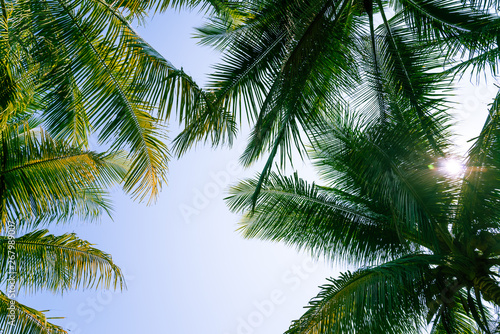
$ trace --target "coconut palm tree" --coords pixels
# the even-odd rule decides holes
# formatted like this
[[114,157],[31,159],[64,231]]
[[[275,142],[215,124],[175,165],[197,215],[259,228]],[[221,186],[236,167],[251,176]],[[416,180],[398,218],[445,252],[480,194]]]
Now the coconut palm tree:
[[[99,287],[105,288],[122,287],[123,279],[121,272],[108,255],[72,234],[49,235],[47,230],[32,230],[42,225],[76,219],[91,220],[111,211],[106,189],[123,181],[124,189],[139,199],[156,197],[166,174],[168,155],[162,121],[168,119],[173,109],[177,110],[179,121],[189,125],[192,119],[204,118],[205,130],[197,133],[204,136],[214,129],[226,128],[217,134],[222,141],[225,132],[232,134],[231,119],[224,123],[211,123],[215,109],[210,107],[210,96],[197,87],[193,80],[162,57],[133,30],[132,24],[148,13],[165,10],[169,6],[196,6],[200,1],[119,1],[6,1],[0,2],[0,214],[2,235],[0,239],[0,280],[8,289],[0,293],[0,325],[11,333],[66,333],[63,329],[47,321],[45,314],[12,300],[11,281],[15,280],[15,291],[36,292],[42,290],[63,292],[69,289]],[[90,136],[97,137],[99,144],[104,144],[108,151],[101,154],[88,150]],[[10,233],[13,223],[17,231],[32,231],[14,239]],[[217,0],[206,1],[217,10]],[[17,266],[12,268],[12,256]]]
[[[300,1],[267,0],[232,2],[236,14],[222,17],[214,16],[199,31],[199,41],[223,51],[223,62],[216,66],[208,90],[214,92],[216,105],[232,115],[237,121],[247,117],[252,126],[248,146],[241,158],[243,165],[248,166],[264,155],[269,154],[254,196],[254,202],[258,195],[258,190],[272,168],[274,160],[279,157],[281,167],[294,150],[306,155],[305,147],[308,140],[309,128],[322,121],[322,114],[330,112],[330,105],[346,99],[353,101],[353,94],[361,105],[367,98],[356,93],[359,85],[369,77],[378,88],[376,93],[383,99],[384,85],[391,85],[394,92],[399,92],[399,99],[404,99],[411,112],[417,115],[420,127],[435,150],[440,150],[427,103],[441,103],[435,98],[422,100],[423,93],[432,89],[439,90],[438,83],[429,73],[440,73],[444,76],[461,75],[469,68],[480,73],[489,68],[496,73],[499,53],[497,42],[500,20],[493,8],[498,8],[497,1],[419,0],[397,0],[388,2],[380,0],[322,0]],[[196,141],[190,135],[191,128],[187,128],[174,142],[175,153],[181,154]],[[433,55],[424,62],[415,63],[412,59],[414,55],[418,58],[429,51]],[[386,111],[383,102],[374,102],[374,110],[383,116]]]
[[[231,190],[228,204],[233,211],[245,213],[240,230],[244,236],[282,242],[336,263],[358,265],[360,269],[331,279],[311,301],[305,314],[291,325],[288,333],[420,333],[430,326],[433,333],[493,333],[497,325],[491,309],[500,307],[499,254],[500,227],[497,206],[500,185],[498,140],[500,95],[496,96],[483,130],[468,153],[462,177],[457,179],[446,174],[442,166],[452,154],[447,98],[448,74],[456,74],[471,66],[480,71],[490,65],[494,70],[498,57],[490,34],[498,20],[477,2],[465,7],[450,2],[406,1],[397,2],[396,13],[391,19],[383,14],[384,7],[378,2],[372,13],[379,11],[382,24],[375,29],[368,1],[356,12],[355,2],[322,2],[324,11],[305,11],[306,4],[289,4],[304,21],[294,21],[294,15],[280,17],[276,2],[270,1],[263,4],[276,10],[267,23],[263,17],[274,12],[257,9],[245,19],[253,24],[241,24],[229,37],[222,35],[224,20],[203,29],[204,41],[242,50],[233,57],[229,56],[217,75],[232,79],[217,83],[229,93],[233,87],[239,91],[224,97],[226,102],[243,97],[258,86],[262,103],[255,103],[257,121],[247,149],[242,158],[244,163],[250,163],[268,148],[271,152],[264,171],[254,179],[242,182]],[[310,141],[309,153],[327,184],[320,186],[308,183],[296,174],[290,176],[270,172],[271,163],[280,146],[285,157],[303,136]],[[454,58],[466,49],[468,58],[464,61]],[[302,35],[285,36],[302,27]],[[259,30],[264,38],[250,35]]]
[[[342,104],[332,111],[328,120],[309,130],[313,145],[310,154],[326,184],[321,186],[309,183],[295,175],[289,176],[273,173],[264,183],[256,203],[252,200],[260,177],[242,182],[231,190],[228,204],[233,211],[245,213],[240,229],[245,237],[276,241],[308,251],[315,257],[323,257],[331,262],[358,265],[359,269],[331,279],[311,301],[305,314],[292,324],[288,333],[420,333],[431,323],[433,333],[493,333],[497,330],[492,308],[498,313],[500,302],[500,214],[498,203],[500,199],[500,94],[496,97],[484,127],[467,154],[464,167],[458,167],[454,176],[445,168],[451,149],[445,115],[434,108],[435,143],[431,143],[417,116],[402,109],[405,105],[385,90],[386,112],[384,117],[375,117],[369,112],[371,103],[367,101],[357,110]],[[375,102],[380,97],[373,93]]]
[[[155,198],[165,179],[169,157],[162,122],[169,118],[172,110],[176,110],[179,122],[189,125],[194,119],[205,117],[203,122],[205,130],[198,130],[198,135],[208,135],[215,129],[220,140],[232,135],[232,120],[218,117],[216,123],[212,123],[211,96],[200,89],[189,76],[166,60],[132,29],[134,22],[143,21],[145,15],[163,11],[172,6],[196,7],[201,1],[122,1],[12,0],[1,1],[0,30],[0,77],[2,89],[0,96],[0,107],[5,108],[12,102],[14,107],[22,98],[30,100],[29,108],[43,120],[44,128],[58,139],[64,139],[88,148],[89,136],[97,137],[99,143],[113,150],[127,149],[131,167],[129,172],[125,177],[124,188],[136,198]],[[217,11],[219,1],[213,0],[204,2]]]
[[[50,235],[47,230],[43,229],[27,233],[19,237],[10,240],[8,236],[0,236],[0,280],[6,285],[6,290],[0,292],[0,326],[9,333],[67,333],[64,329],[50,322],[51,318],[46,316],[44,311],[38,311],[16,301],[18,291],[33,293],[41,291],[50,291],[56,293],[63,293],[71,289],[88,288],[122,289],[125,285],[124,279],[121,271],[112,260],[110,255],[95,248],[87,241],[80,239],[75,234],[65,234],[58,236]],[[11,262],[7,260],[14,255],[16,261],[15,274],[11,274]],[[13,248],[9,248],[9,241],[13,244]]]
[[[332,278],[311,301],[305,314],[293,323],[288,333],[422,333],[428,324],[433,324],[432,333],[494,333],[496,326],[491,311],[492,307],[498,312],[500,305],[500,213],[498,204],[500,184],[500,96],[497,97],[485,125],[466,157],[466,164],[453,175],[445,168],[446,162],[426,139],[426,133],[417,126],[419,121],[399,122],[391,114],[384,122],[348,111],[330,118],[329,122],[311,133],[315,143],[312,158],[326,184],[322,186],[300,179],[297,174],[288,176],[272,173],[262,187],[261,193],[253,210],[252,197],[260,178],[244,181],[232,189],[228,202],[232,210],[245,212],[240,229],[245,237],[281,242],[333,262],[360,266],[355,272],[346,272],[337,278]],[[444,131],[437,142],[441,152],[450,152]]]
[[17,302],[14,297],[21,291],[32,293],[44,290],[60,293],[79,288],[122,288],[124,284],[122,272],[114,263],[109,255],[93,247],[88,241],[82,240],[73,234],[51,235],[44,229],[32,230],[48,223],[61,223],[75,219],[88,220],[97,219],[102,213],[109,214],[111,207],[106,191],[112,185],[120,183],[127,172],[126,160],[123,153],[96,153],[60,140],[56,140],[39,128],[30,129],[37,122],[18,115],[12,117],[3,124],[3,129],[0,133],[0,211],[2,236],[0,236],[0,280],[7,288],[0,293],[0,326],[11,333],[66,333],[63,329],[48,322],[44,313]]

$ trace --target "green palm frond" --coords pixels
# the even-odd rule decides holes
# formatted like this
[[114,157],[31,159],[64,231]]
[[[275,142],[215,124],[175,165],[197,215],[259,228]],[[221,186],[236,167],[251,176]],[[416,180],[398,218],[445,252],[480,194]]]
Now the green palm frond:
[[413,255],[395,260],[373,268],[361,269],[353,273],[348,272],[343,274],[337,279],[330,279],[328,284],[321,287],[319,294],[311,300],[306,313],[298,320],[293,322],[287,334],[297,333],[304,334],[341,333],[419,333],[425,326],[424,314],[426,310],[422,289],[424,273],[428,270],[429,265],[441,261],[438,257],[422,255]]
[[[7,330],[11,334],[24,334],[28,333],[33,334],[67,334],[67,332],[62,328],[49,322],[50,319],[44,313],[19,303],[16,301],[8,298],[4,293],[0,292],[0,325],[2,329]],[[9,317],[11,311],[8,309],[13,307],[15,318],[13,319]]]
[[[245,237],[276,241],[310,251],[314,257],[324,256],[328,261],[365,264],[389,259],[406,254],[410,249],[403,243],[397,231],[392,228],[389,217],[374,213],[362,205],[354,205],[328,188],[320,188],[314,184],[309,184],[295,175],[287,177],[271,173],[262,188],[260,197],[253,211],[251,199],[258,179],[244,181],[231,189],[231,195],[225,200],[232,211],[246,211],[240,229]],[[412,237],[403,232],[408,239]]]
[[169,8],[174,8],[178,9],[183,8],[187,8],[192,9],[197,8],[203,12],[222,15],[222,14],[231,15],[236,6],[240,5],[237,1],[217,0],[162,0],[160,1],[146,1],[150,9],[154,9],[158,12],[162,12]]
[[176,137],[173,141],[173,150],[177,156],[181,156],[197,143],[201,141],[209,142],[214,146],[225,144],[231,146],[233,142],[237,129],[233,114],[226,110],[216,105],[217,101],[215,101],[213,95],[208,92],[204,92],[200,91],[199,99],[205,100],[197,105],[200,107],[193,110],[185,117],[183,130]]
[[0,237],[0,280],[5,284],[10,277],[9,260],[10,254],[15,254],[16,272],[15,276],[16,288],[32,293],[44,290],[63,293],[70,289],[89,288],[123,288],[125,283],[122,272],[114,263],[109,255],[93,247],[89,242],[80,239],[74,234],[66,234],[59,236],[50,235],[47,230],[38,230],[14,239],[12,244],[7,236]]
[[[208,94],[198,87],[190,77],[167,61],[135,32],[128,20],[157,5],[161,7],[161,2],[139,1],[118,1],[111,3],[103,0],[76,2],[64,0],[23,0],[9,4],[12,15],[1,32],[6,39],[0,50],[4,54],[15,53],[16,61],[29,69],[32,95],[30,110],[35,111],[44,119],[44,127],[57,139],[69,140],[78,145],[87,145],[89,136],[96,132],[100,141],[115,150],[128,149],[131,168],[124,182],[125,190],[141,200],[147,197],[154,200],[165,181],[169,156],[165,141],[165,129],[158,123],[168,119],[174,107],[177,111],[178,119],[188,127],[197,126],[195,139],[189,139],[190,143],[201,138],[208,138],[216,144],[230,142],[235,131],[232,118],[223,113],[219,118],[218,108],[211,106],[212,101]],[[212,1],[212,5],[224,11],[224,2]],[[131,17],[122,16],[124,9]]]
[[[449,37],[458,37],[460,32],[465,32],[478,31],[492,23],[494,21],[495,16],[483,10],[474,10],[472,6],[464,5],[464,1],[450,0],[443,1],[433,0],[395,0],[393,1],[395,11],[403,16],[408,25],[417,30],[419,34],[432,39],[441,39]],[[469,5],[475,1],[467,1]],[[484,3],[484,1],[478,1]]]
[[[449,0],[445,1],[427,0],[422,1],[406,0],[396,0],[395,8],[409,26],[416,31],[418,36],[435,45],[441,45],[442,50],[446,50],[447,57],[460,63],[449,71],[462,76],[466,68],[471,67],[479,71],[489,67],[495,72],[498,66],[497,37],[500,30],[500,19],[491,11],[492,7],[487,6],[488,1],[459,1]],[[475,59],[473,62],[467,61],[463,62],[463,58]]]
[[[284,45],[283,56],[279,63],[274,66],[280,70],[276,74],[260,109],[258,118],[249,140],[247,148],[241,158],[242,163],[247,166],[257,160],[264,152],[266,148],[271,152],[262,174],[264,178],[279,150],[280,161],[288,160],[293,146],[301,150],[303,146],[300,130],[309,126],[317,121],[323,110],[322,105],[334,98],[340,98],[339,89],[350,82],[355,75],[349,76],[349,65],[352,42],[349,32],[353,19],[353,10],[349,8],[347,2],[339,5],[326,1],[318,8],[301,8],[300,15],[291,9],[291,13],[283,13],[283,17],[289,16],[296,21],[294,27],[288,27],[282,23],[281,29],[286,30],[293,28]],[[321,43],[325,40],[331,40],[331,44]]]
[[230,53],[225,53],[224,64],[216,67],[212,85],[222,103],[236,113],[244,106],[247,111],[247,118],[252,119],[256,116],[256,122],[250,136],[249,143],[241,158],[243,165],[250,165],[263,155],[267,148],[270,152],[254,196],[255,201],[261,185],[269,172],[275,157],[279,156],[282,164],[289,159],[294,147],[302,154],[304,138],[300,132],[319,120],[320,116],[332,99],[341,99],[340,90],[353,82],[356,72],[353,68],[351,25],[355,25],[355,8],[351,8],[349,0],[338,4],[330,1],[319,1],[306,4],[275,1],[270,1],[262,4],[255,4],[255,13],[245,23],[246,27],[230,32],[236,35],[230,43]]
[[464,238],[463,242],[468,243],[481,230],[485,231],[492,228],[496,232],[500,226],[497,218],[500,213],[497,203],[500,198],[500,144],[499,140],[500,136],[500,92],[496,97],[490,109],[488,117],[479,136],[478,136],[468,153],[466,168],[461,191],[457,215],[457,221],[454,227],[454,232],[460,238]]
[[[443,94],[447,87],[448,83],[434,73],[437,69],[442,68],[444,60],[439,53],[423,46],[416,41],[414,35],[398,20],[388,21],[381,7],[384,24],[377,29],[381,63],[390,90],[392,111],[400,113],[399,117],[412,117],[419,120],[419,125],[433,149],[438,153],[442,153],[442,140],[446,127],[442,126],[446,120],[447,116],[442,107],[445,101]],[[380,7],[382,2],[378,1]]]
[[461,302],[464,297],[459,298],[457,295],[455,298],[454,304],[449,307],[444,307],[442,304],[437,311],[438,313],[431,330],[429,334],[442,334],[457,333],[455,332],[466,334],[481,334],[486,332],[480,329],[472,316],[470,311],[465,310]]
[[120,153],[100,154],[78,148],[61,141],[55,141],[45,131],[37,132],[24,128],[20,134],[15,130],[2,132],[1,152],[0,187],[3,209],[3,217],[23,225],[38,222],[70,218],[76,214],[85,219],[95,217],[102,212],[109,212],[110,206],[104,189],[113,184],[118,183],[122,180],[127,170]]
[[332,187],[340,189],[354,196],[370,199],[373,211],[390,217],[395,229],[415,233],[428,241],[436,242],[436,231],[450,247],[449,234],[446,230],[446,223],[453,187],[444,177],[428,166],[436,162],[432,147],[426,140],[426,135],[418,125],[418,119],[413,123],[399,124],[385,123],[381,125],[376,121],[367,121],[357,115],[344,114],[344,116],[332,117],[329,125],[318,127],[313,135],[315,148],[312,154],[315,164]]

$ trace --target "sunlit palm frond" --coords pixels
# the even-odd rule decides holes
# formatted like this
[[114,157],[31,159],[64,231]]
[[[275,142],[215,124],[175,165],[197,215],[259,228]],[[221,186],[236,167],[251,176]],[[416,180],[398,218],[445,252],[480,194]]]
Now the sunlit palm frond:
[[414,232],[428,242],[436,242],[436,231],[440,230],[441,237],[448,239],[448,233],[445,228],[453,186],[449,183],[435,170],[428,167],[437,161],[432,149],[426,140],[425,133],[419,129],[418,125],[385,123],[381,125],[376,121],[365,122],[360,115],[351,115],[347,114],[332,118],[329,124],[318,128],[313,135],[315,148],[312,154],[314,160],[324,178],[329,182],[329,186],[337,188],[358,197],[369,199],[374,211],[392,217],[394,228]]
[[[445,51],[448,58],[460,63],[449,71],[462,76],[464,69],[470,67],[479,72],[488,67],[496,73],[498,65],[497,36],[500,29],[500,20],[488,3],[494,3],[489,1],[459,1],[449,0],[445,1],[427,0],[423,1],[405,0],[394,1],[396,10],[417,33],[420,38],[425,38],[430,44],[439,45]],[[475,60],[467,62],[467,58]]]
[[441,69],[445,61],[438,51],[423,46],[415,37],[413,33],[398,20],[388,20],[382,8],[381,13],[384,23],[376,30],[379,55],[383,79],[387,85],[386,89],[390,95],[389,99],[393,113],[399,113],[400,120],[410,117],[419,121],[419,125],[433,149],[439,154],[443,154],[443,139],[446,135],[446,129],[445,124],[447,117],[443,107],[445,102],[445,93],[449,84],[435,73],[437,69]]
[[[0,325],[2,329],[7,330],[11,334],[24,334],[28,333],[33,334],[66,334],[69,333],[62,328],[49,322],[50,319],[44,313],[19,303],[16,301],[8,298],[4,293],[0,292]],[[9,317],[10,313],[9,307],[13,308],[14,319]]]
[[460,296],[455,296],[452,304],[448,305],[441,304],[436,307],[436,317],[433,321],[433,325],[430,334],[447,334],[457,332],[465,334],[478,334],[487,333],[478,326],[471,313],[470,308],[464,309],[462,302],[465,297],[463,291],[459,292]]
[[[32,293],[44,290],[60,293],[66,292],[70,289],[89,288],[123,288],[125,283],[121,271],[113,262],[110,255],[95,248],[87,241],[80,239],[74,234],[66,234],[59,236],[50,235],[47,230],[38,230],[13,239],[6,236],[0,237],[0,281],[7,284],[7,280],[11,277],[10,272],[14,272],[16,289]],[[9,268],[9,260],[13,254],[15,258],[15,272]]]
[[91,134],[97,133],[100,141],[116,150],[130,150],[131,169],[124,184],[126,190],[138,199],[154,199],[166,178],[168,151],[164,143],[166,130],[157,123],[169,118],[173,107],[177,110],[179,121],[189,126],[194,121],[198,126],[195,138],[209,137],[216,145],[230,140],[234,130],[231,118],[219,117],[214,107],[210,117],[200,122],[200,115],[204,115],[210,100],[192,79],[165,59],[136,33],[121,10],[127,9],[133,17],[135,11],[140,12],[154,2],[132,1],[121,1],[110,3],[103,1],[84,1],[79,3],[63,0],[40,1],[36,0],[24,0],[12,4],[13,19],[8,24],[7,36],[9,41],[7,51],[22,49],[20,60],[37,66],[37,72],[32,76],[36,86],[36,99],[45,102],[36,108],[44,119],[46,129],[58,139],[72,140],[75,144],[86,145]]
[[348,272],[343,274],[337,279],[329,279],[329,283],[321,287],[319,294],[311,300],[307,311],[300,319],[293,322],[286,334],[317,334],[342,332],[351,333],[357,332],[366,333],[420,333],[421,329],[425,328],[424,315],[426,307],[423,297],[423,275],[428,269],[429,264],[439,262],[439,258],[431,256],[419,255],[412,255],[373,268],[361,269],[353,273]]
[[127,168],[123,161],[123,157],[120,153],[100,154],[78,148],[61,141],[55,141],[45,132],[30,131],[25,128],[20,134],[16,130],[3,132],[1,146],[1,167],[0,174],[3,217],[23,225],[37,222],[72,218],[75,214],[85,219],[95,217],[102,212],[109,212],[110,206],[105,190],[109,186],[120,182],[126,173]]
[[454,226],[454,233],[467,244],[473,238],[481,236],[476,235],[481,231],[486,234],[488,229],[493,229],[492,232],[497,231],[500,227],[497,217],[499,216],[500,212],[497,204],[500,199],[500,144],[499,140],[500,136],[500,92],[496,97],[490,109],[488,117],[479,136],[478,136],[468,153],[466,168],[461,191],[457,215],[457,220]]

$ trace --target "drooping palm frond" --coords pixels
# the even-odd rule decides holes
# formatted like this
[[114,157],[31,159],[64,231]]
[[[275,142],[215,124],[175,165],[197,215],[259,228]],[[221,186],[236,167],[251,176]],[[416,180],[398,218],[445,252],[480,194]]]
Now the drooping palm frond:
[[[500,213],[497,203],[500,199],[500,104],[500,92],[496,97],[490,109],[489,114],[481,132],[473,144],[468,154],[465,172],[463,180],[454,232],[465,243],[469,243],[473,238],[482,240],[483,245],[479,246],[484,250],[489,247],[491,251],[497,248],[500,252],[500,246],[495,240],[486,242],[486,234],[498,234],[500,226],[497,218]],[[481,230],[483,235],[478,235]]]
[[14,276],[17,289],[32,293],[44,290],[60,293],[66,292],[70,289],[89,288],[123,288],[125,283],[122,272],[113,262],[110,255],[95,248],[87,241],[80,239],[74,234],[66,234],[59,236],[49,235],[47,230],[38,230],[14,239],[9,244],[9,238],[5,236],[0,237],[0,281],[5,284],[10,277],[9,260],[11,253],[15,256],[16,269]]
[[183,129],[176,137],[173,141],[173,151],[178,157],[184,154],[199,141],[209,142],[214,146],[218,146],[223,144],[232,145],[237,129],[233,114],[217,105],[217,101],[214,99],[214,95],[207,92],[200,92],[200,99],[204,100],[196,110],[190,112],[184,119]]
[[421,328],[425,328],[424,314],[427,308],[423,297],[424,273],[429,270],[429,265],[440,261],[439,257],[422,255],[413,255],[392,261],[373,268],[361,269],[353,273],[348,272],[343,274],[337,279],[329,279],[329,283],[321,287],[319,294],[312,299],[305,314],[298,320],[293,322],[287,334],[359,333],[420,333]]
[[[217,144],[231,141],[234,130],[232,117],[220,117],[208,94],[196,85],[190,77],[166,60],[134,31],[129,20],[157,6],[162,10],[173,4],[168,1],[91,1],[75,2],[64,0],[25,0],[8,3],[9,16],[1,30],[0,54],[4,55],[15,54],[16,61],[24,66],[24,72],[18,71],[15,83],[27,71],[31,84],[31,110],[38,112],[45,121],[44,126],[55,138],[69,140],[78,145],[87,145],[89,135],[97,133],[100,141],[115,150],[128,149],[132,167],[124,183],[125,189],[138,199],[155,198],[166,178],[168,151],[164,143],[164,129],[157,123],[169,119],[172,109],[176,108],[179,121],[188,127],[196,124],[196,139],[208,138]],[[222,13],[226,9],[223,1],[211,1],[212,6]],[[180,1],[182,5],[197,5],[193,1]],[[207,111],[211,112],[210,117],[206,117]]]
[[394,18],[383,23],[376,29],[370,31],[371,36],[367,36],[359,41],[360,75],[362,79],[361,83],[353,92],[348,100],[351,105],[351,109],[357,110],[365,116],[379,118],[380,122],[385,122],[387,117],[399,122],[414,122],[425,134],[427,139],[437,154],[441,154],[446,150],[447,124],[449,117],[445,108],[449,92],[449,84],[446,76],[439,73],[445,60],[436,48],[428,47],[419,41],[400,19]]
[[[444,134],[447,115],[444,111],[443,106],[446,101],[444,93],[449,84],[434,72],[443,67],[444,59],[435,49],[424,47],[401,21],[394,19],[389,21],[384,12],[383,8],[380,8],[384,23],[376,30],[381,62],[384,78],[387,83],[392,112],[399,113],[398,117],[417,119],[421,128],[430,144],[437,154],[442,154],[442,139]],[[382,2],[378,1],[380,7]]]
[[[0,292],[0,325],[2,329],[6,330],[11,334],[24,334],[28,333],[33,334],[66,334],[69,333],[62,328],[49,322],[50,319],[44,313],[28,307],[13,300],[8,298],[4,293]],[[8,316],[14,313],[14,319]],[[13,307],[13,313],[8,309]]]
[[[362,204],[355,205],[328,188],[320,188],[301,179],[295,174],[289,178],[271,172],[268,180],[263,184],[260,197],[253,211],[251,199],[258,179],[247,180],[232,188],[231,195],[225,200],[232,211],[247,212],[241,223],[240,230],[246,238],[256,238],[279,242],[309,251],[315,257],[324,256],[328,261],[366,265],[400,256],[409,252],[409,246],[404,244],[397,231],[392,228],[389,217],[374,213]],[[406,238],[411,240],[411,236],[405,234]]]
[[100,154],[74,147],[62,141],[55,141],[45,131],[37,132],[24,128],[20,133],[15,129],[3,132],[1,140],[0,196],[2,200],[2,211],[3,219],[8,219],[24,226],[31,224],[70,218],[76,215],[86,219],[91,219],[103,212],[109,212],[110,204],[106,196],[105,190],[109,186],[120,182],[126,173],[127,168],[120,153]]
[[[446,51],[448,57],[460,63],[450,72],[461,75],[467,67],[471,67],[479,71],[484,70],[487,66],[495,72],[498,65],[497,35],[500,30],[500,19],[492,12],[492,8],[487,5],[488,1],[459,1],[449,0],[445,1],[427,0],[422,1],[408,0],[393,1],[396,11],[418,35],[430,43],[442,45],[442,49]],[[475,60],[462,62],[467,58]]]
[[448,334],[452,333],[477,334],[488,333],[478,326],[472,315],[469,307],[465,308],[462,303],[465,299],[463,291],[460,291],[457,295],[453,297],[453,302],[449,305],[440,304],[436,309],[437,314],[436,314],[430,334]]
[[263,3],[254,3],[242,25],[226,33],[229,37],[223,38],[221,43],[226,44],[231,52],[226,53],[222,65],[216,66],[216,73],[212,75],[213,81],[212,86],[222,104],[237,114],[244,107],[247,112],[247,119],[256,119],[247,148],[241,158],[243,165],[250,165],[269,150],[269,155],[254,196],[254,201],[260,187],[270,170],[275,157],[279,156],[282,164],[289,159],[293,148],[297,148],[302,155],[305,138],[301,131],[319,120],[320,116],[332,100],[341,99],[342,87],[347,87],[354,82],[357,73],[352,64],[355,60],[353,56],[357,20],[355,15],[359,9],[349,1],[335,3],[331,1],[295,2],[268,1]]
[[[282,162],[290,158],[293,145],[300,150],[303,146],[300,131],[317,122],[324,109],[325,104],[331,105],[332,100],[341,98],[340,89],[353,82],[356,73],[352,71],[348,64],[355,61],[351,54],[354,46],[351,25],[357,23],[354,14],[356,9],[350,8],[348,2],[337,4],[326,1],[314,5],[309,8],[298,5],[281,14],[285,17],[289,16],[293,23],[289,24],[283,22],[279,28],[288,34],[280,51],[283,55],[274,66],[276,72],[260,109],[256,123],[250,137],[248,146],[241,158],[242,163],[247,166],[256,161],[268,149],[270,154],[261,176],[265,177],[269,170],[275,157],[279,156]],[[325,39],[331,43],[324,43]]]

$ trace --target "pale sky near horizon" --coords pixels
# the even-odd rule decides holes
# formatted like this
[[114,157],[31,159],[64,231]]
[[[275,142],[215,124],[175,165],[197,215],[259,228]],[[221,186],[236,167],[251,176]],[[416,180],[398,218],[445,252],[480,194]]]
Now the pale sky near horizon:
[[[229,186],[243,178],[252,176],[261,169],[261,163],[245,171],[238,164],[238,159],[249,132],[242,132],[233,149],[222,148],[216,149],[201,145],[178,160],[173,158],[169,166],[168,185],[164,187],[157,204],[148,207],[144,204],[134,203],[119,191],[113,192],[114,208],[113,221],[105,217],[100,224],[72,224],[50,229],[55,233],[75,232],[82,238],[96,244],[98,248],[109,253],[126,274],[128,289],[122,292],[83,291],[70,291],[62,297],[45,294],[18,298],[22,302],[39,310],[50,309],[50,316],[67,318],[55,321],[75,334],[144,333],[187,334],[258,334],[281,333],[304,312],[303,306],[318,292],[318,286],[326,283],[326,277],[336,277],[339,271],[330,264],[319,263],[280,244],[244,239],[236,232],[238,216],[230,213],[222,200]],[[203,83],[211,65],[217,62],[219,55],[205,47],[198,46],[190,36],[201,21],[197,13],[170,11],[165,14],[156,16],[144,27],[138,28],[138,32],[168,60],[177,67],[181,67],[197,81]],[[484,110],[493,89],[480,85],[463,91],[457,98],[456,114],[464,137],[472,138],[482,126],[484,112],[478,116],[475,110]],[[309,167],[298,164],[299,174],[310,179],[316,179]],[[172,121],[170,138],[175,137],[176,122]]]

